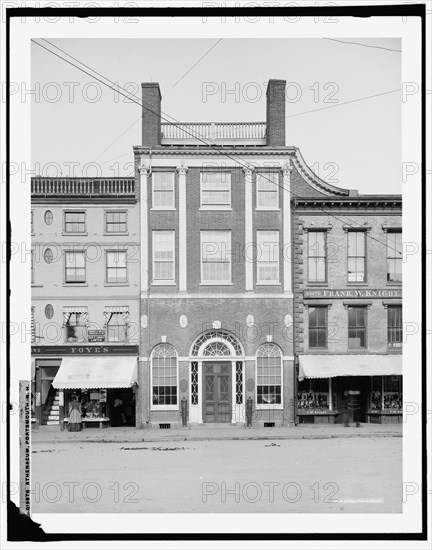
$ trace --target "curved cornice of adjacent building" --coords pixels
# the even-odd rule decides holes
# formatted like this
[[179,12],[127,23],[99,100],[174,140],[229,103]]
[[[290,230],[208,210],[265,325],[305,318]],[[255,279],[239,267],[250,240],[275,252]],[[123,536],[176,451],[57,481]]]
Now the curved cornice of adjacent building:
[[189,146],[185,145],[184,147],[172,146],[174,147],[164,146],[151,148],[140,146],[133,146],[135,155],[143,154],[147,155],[151,153],[152,157],[175,156],[220,155],[225,153],[229,155],[254,156],[282,156],[289,157],[296,169],[309,185],[317,191],[328,196],[345,196],[356,195],[357,191],[336,187],[326,182],[317,176],[306,163],[298,147],[282,147],[278,148],[256,147],[238,147],[226,146],[228,147]]
[[317,176],[306,163],[298,147],[295,147],[295,152],[292,158],[293,164],[306,181],[316,190],[329,196],[350,196],[350,194],[356,194],[358,192],[347,189],[336,187],[326,182]]

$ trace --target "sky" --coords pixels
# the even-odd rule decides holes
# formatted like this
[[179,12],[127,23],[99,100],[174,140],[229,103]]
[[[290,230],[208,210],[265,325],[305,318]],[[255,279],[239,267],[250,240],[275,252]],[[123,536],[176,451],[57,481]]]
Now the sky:
[[[347,37],[338,39],[147,39],[50,39],[51,43],[88,66],[89,76],[37,45],[32,43],[32,86],[36,88],[32,106],[32,161],[38,174],[45,176],[115,176],[133,176],[133,146],[141,143],[141,107],[98,82],[97,72],[140,97],[142,82],[160,82],[163,116],[183,122],[220,122],[265,121],[266,83],[271,78],[287,80],[286,121],[286,145],[298,146],[306,162],[321,178],[334,185],[357,190],[361,193],[401,193],[401,41],[397,39]],[[42,39],[34,40],[65,58],[64,53],[52,47]]]

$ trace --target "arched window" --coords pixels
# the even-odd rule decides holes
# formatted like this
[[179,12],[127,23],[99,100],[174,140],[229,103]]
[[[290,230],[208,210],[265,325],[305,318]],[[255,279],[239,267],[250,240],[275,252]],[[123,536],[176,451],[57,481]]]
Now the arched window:
[[267,343],[261,346],[257,352],[257,405],[280,405],[282,402],[282,355],[280,350],[275,344]]
[[204,356],[227,356],[231,355],[231,353],[227,345],[221,342],[213,342],[209,344],[208,344],[203,353]]
[[177,354],[173,346],[166,344],[160,344],[153,350],[152,357],[152,406],[171,408],[178,405],[178,392],[177,387],[178,383],[177,360]]

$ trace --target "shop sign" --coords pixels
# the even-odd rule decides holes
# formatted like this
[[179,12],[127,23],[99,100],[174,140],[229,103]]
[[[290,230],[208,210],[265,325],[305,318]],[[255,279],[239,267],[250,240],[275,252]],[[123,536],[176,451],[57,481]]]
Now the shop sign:
[[342,289],[336,290],[324,289],[304,290],[304,298],[322,298],[327,299],[331,298],[335,299],[342,298],[348,299],[369,298],[402,298],[402,289],[365,289],[351,288],[349,289]]
[[63,391],[59,391],[59,406],[64,406],[64,393]]
[[105,340],[105,332],[102,328],[102,330],[88,330],[87,333],[88,341],[91,342],[104,342]]
[[107,391],[106,389],[102,389],[100,390],[99,399],[101,403],[108,401],[107,400]]
[[93,345],[88,345],[84,343],[80,345],[64,346],[32,346],[31,351],[32,355],[54,355],[58,356],[67,355],[138,355],[138,345],[127,345],[123,346],[119,345],[111,346],[107,345],[103,346]]

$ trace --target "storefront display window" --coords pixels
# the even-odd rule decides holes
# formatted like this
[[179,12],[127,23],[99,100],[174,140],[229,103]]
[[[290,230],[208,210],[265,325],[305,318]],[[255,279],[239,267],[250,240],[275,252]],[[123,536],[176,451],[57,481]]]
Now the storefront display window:
[[[70,392],[67,400],[71,403],[73,394],[77,394],[81,404],[82,416],[83,420],[87,420],[105,418],[106,416],[106,389],[94,389],[90,390],[82,390],[81,392],[76,390]],[[67,406],[66,410],[68,410]]]
[[371,392],[370,408],[374,411],[381,410],[382,406],[382,378],[383,377],[379,376],[372,377]]
[[370,398],[370,407],[371,411],[400,411],[402,407],[402,376],[372,376],[372,382]]
[[383,392],[384,410],[394,409],[398,409],[398,410],[402,408],[402,397],[401,376],[388,376],[383,378]]
[[330,410],[330,402],[329,379],[307,379],[300,382],[298,388],[298,406],[299,412],[324,412]]

